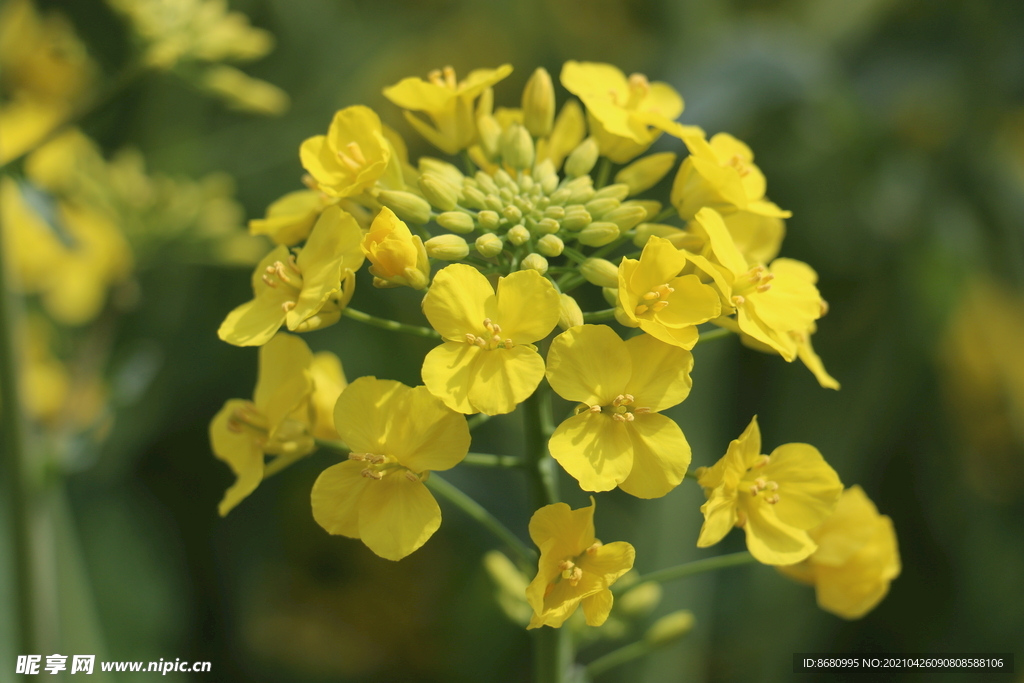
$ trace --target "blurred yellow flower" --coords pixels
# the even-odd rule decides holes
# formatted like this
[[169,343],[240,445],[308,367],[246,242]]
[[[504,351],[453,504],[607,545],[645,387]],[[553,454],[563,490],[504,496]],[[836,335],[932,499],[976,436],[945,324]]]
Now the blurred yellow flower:
[[314,519],[329,533],[361,539],[368,548],[385,559],[400,560],[421,547],[440,526],[441,516],[437,503],[423,482],[432,470],[446,470],[458,464],[468,452],[470,436],[465,418],[447,408],[423,387],[411,388],[395,381],[362,376],[344,389],[335,408],[335,424],[342,439],[352,449],[348,461],[337,464],[322,472],[313,486],[311,500]]
[[334,425],[334,409],[338,398],[348,383],[340,359],[333,353],[324,351],[314,354],[309,368],[314,384],[314,389],[311,399],[314,415],[312,435],[317,439],[334,440],[341,439]]
[[679,276],[688,259],[669,240],[652,235],[644,247],[639,260],[623,258],[618,270],[619,283],[615,315],[621,324],[631,327],[638,327],[661,341],[686,349],[692,349],[698,338],[697,325],[719,316],[721,308],[718,294],[695,275]]
[[835,511],[824,523],[808,532],[819,548],[808,558],[799,564],[778,567],[779,572],[815,587],[818,605],[824,610],[846,619],[859,619],[875,607],[887,594],[890,584],[901,573],[901,564],[895,530],[890,517],[879,514],[876,507],[859,486],[853,486],[843,492]]
[[372,262],[369,271],[374,277],[373,285],[377,287],[387,287],[406,286],[419,290],[426,288],[430,282],[430,266],[426,249],[422,240],[418,235],[413,235],[405,222],[399,219],[391,209],[383,207],[375,218],[367,234],[362,238],[361,247],[363,254]]
[[386,173],[394,151],[384,134],[379,117],[372,109],[356,104],[336,112],[326,135],[320,135],[305,139],[300,148],[300,156],[303,167],[310,173],[322,191],[334,197],[347,197],[357,195],[369,189]]
[[640,335],[624,341],[607,325],[581,325],[562,333],[552,342],[547,359],[547,376],[553,390],[565,399],[580,403],[575,415],[562,422],[552,435],[549,444],[550,454],[588,491],[606,491],[617,487],[640,498],[653,498],[665,495],[682,481],[691,458],[691,450],[682,431],[674,421],[658,412],[684,401],[693,383],[689,375],[694,361],[690,352],[661,342],[649,335]]
[[254,298],[230,312],[217,331],[221,339],[237,346],[256,346],[268,343],[283,323],[292,331],[310,331],[331,325],[340,319],[341,312],[351,299],[355,285],[355,272],[362,265],[364,258],[359,246],[362,234],[354,218],[336,207],[328,207],[319,218],[304,246],[299,250],[297,258],[283,245],[277,247],[260,262],[252,276]]
[[580,144],[586,136],[586,124],[582,109],[576,100],[568,100],[562,107],[554,122],[552,131],[548,137],[538,140],[536,148],[536,159],[538,163],[542,162],[547,159],[551,161],[555,170],[559,169],[568,154]]
[[645,151],[665,130],[679,136],[682,129],[696,135],[702,133],[699,128],[682,126],[674,121],[683,111],[683,100],[670,85],[660,82],[650,83],[644,75],[636,73],[627,78],[619,69],[609,64],[569,61],[563,65],[560,79],[564,87],[580,98],[586,107],[591,134],[598,142],[601,154],[616,163],[626,163]]
[[735,526],[742,527],[746,533],[747,547],[756,560],[766,564],[787,565],[802,561],[818,548],[807,531],[819,525],[834,512],[843,489],[837,473],[825,462],[818,450],[809,444],[793,443],[780,446],[769,455],[762,455],[760,431],[755,417],[738,439],[731,442],[727,452],[714,466],[697,468],[698,483],[703,487],[708,500],[701,508],[705,518],[697,543],[697,547],[708,547],[717,543]]
[[546,337],[558,323],[560,315],[560,297],[550,282],[534,270],[523,270],[499,279],[496,292],[484,275],[470,265],[454,264],[439,271],[423,302],[423,310],[430,323],[446,341],[428,353],[422,366],[422,377],[427,388],[453,410],[467,414],[481,412],[491,415],[508,413],[534,392],[544,375],[544,362],[532,343]]
[[314,359],[306,343],[300,337],[282,333],[274,336],[259,351],[259,372],[253,400],[229,399],[211,422],[209,430],[212,449],[216,457],[229,465],[237,477],[236,481],[226,492],[218,508],[220,516],[224,516],[258,487],[265,474],[265,455],[276,456],[268,465],[278,469],[312,452],[316,447],[311,433],[313,416],[310,407],[310,399],[315,387],[310,367]]
[[323,193],[312,190],[300,190],[288,193],[269,205],[264,218],[249,220],[249,232],[254,235],[266,235],[277,244],[293,246],[307,239],[314,225],[322,212],[331,202]]
[[596,539],[593,518],[596,505],[592,496],[590,507],[573,510],[565,503],[548,505],[536,511],[530,520],[529,529],[531,538],[540,550],[538,573],[526,590],[527,599],[534,612],[528,629],[546,626],[558,628],[582,605],[587,624],[600,627],[607,619],[615,600],[609,587],[621,576],[632,569],[635,557],[634,546],[625,542],[602,543]]
[[[478,69],[471,72],[465,80],[458,82],[453,68],[449,66],[429,73],[427,82],[417,77],[409,77],[392,86],[384,88],[383,93],[390,101],[406,110],[405,117],[410,124],[433,145],[448,154],[455,154],[471,145],[477,137],[477,129],[473,109],[474,100],[486,89],[508,76],[512,71],[512,65],[505,64],[495,69]],[[432,126],[411,112],[422,112],[433,122]]]
[[200,83],[204,89],[222,98],[230,107],[242,111],[273,116],[283,114],[290,107],[290,100],[286,92],[271,83],[249,76],[237,68],[227,65],[220,64],[209,67],[202,75]]

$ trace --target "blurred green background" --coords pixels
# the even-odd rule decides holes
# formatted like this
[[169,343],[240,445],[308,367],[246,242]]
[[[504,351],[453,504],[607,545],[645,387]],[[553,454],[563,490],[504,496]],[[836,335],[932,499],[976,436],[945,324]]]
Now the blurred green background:
[[[408,140],[412,157],[432,153],[381,94],[381,87],[450,63],[460,73],[510,62],[517,70],[494,91],[497,105],[517,106],[524,81],[537,65],[557,75],[565,59],[608,62],[671,83],[687,100],[682,122],[734,134],[753,147],[774,201],[793,212],[782,254],[814,265],[832,312],[821,321],[814,345],[843,390],[822,390],[806,369],[742,348],[734,338],[697,348],[693,394],[671,412],[693,445],[695,466],[712,464],[757,413],[767,449],[796,440],[816,444],[848,486],[858,482],[896,526],[904,568],[886,600],[863,620],[848,623],[817,609],[812,590],[790,582],[766,566],[749,566],[669,584],[653,618],[676,609],[693,609],[697,626],[686,639],[642,662],[605,674],[600,681],[826,681],[834,676],[792,673],[793,652],[1014,652],[1024,658],[1024,431],[1024,338],[999,338],[984,380],[963,359],[965,345],[982,350],[993,320],[1024,316],[1024,7],[1015,0],[664,0],[535,0],[480,3],[466,0],[238,0],[230,4],[278,38],[275,51],[246,70],[287,90],[293,108],[279,119],[235,114],[176,79],[150,74],[82,122],[108,153],[130,144],[143,150],[151,170],[197,177],[220,170],[233,175],[248,218],[261,216],[268,203],[300,185],[299,142],[324,131],[335,109],[360,102],[373,108]],[[257,352],[220,343],[215,331],[226,312],[249,297],[248,270],[172,264],[140,273],[141,302],[118,326],[114,362],[142,358],[154,377],[142,395],[121,408],[99,458],[67,478],[66,501],[72,526],[60,532],[69,572],[80,562],[82,621],[102,659],[208,659],[216,681],[528,681],[531,675],[529,636],[503,616],[480,560],[494,541],[458,511],[444,505],[443,528],[425,547],[397,565],[376,557],[359,542],[326,535],[310,516],[311,482],[335,457],[321,451],[266,482],[224,520],[215,507],[233,476],[210,452],[206,426],[225,400],[252,394]],[[598,496],[598,536],[635,544],[640,572],[743,547],[737,531],[716,551],[695,548],[703,494],[689,480],[663,499],[644,502],[616,492]],[[400,337],[347,320],[305,337],[313,349],[337,352],[350,379],[370,374],[416,384],[429,341]],[[131,53],[123,22],[100,0],[40,2],[66,12],[106,73],[115,73]],[[525,483],[514,473],[459,467],[448,476],[525,538],[528,509]],[[413,291],[373,289],[364,270],[352,305],[383,317],[423,324]],[[521,437],[515,415],[491,421],[474,433],[474,451],[515,453]],[[983,676],[903,672],[890,681],[987,680]],[[1006,301],[979,294],[981,313],[965,307],[979,287],[1000,288]],[[596,643],[579,656],[584,663],[628,639]],[[9,609],[3,607],[3,662],[11,662]],[[574,508],[587,499],[567,477],[562,486]],[[682,147],[662,139],[655,150]]]

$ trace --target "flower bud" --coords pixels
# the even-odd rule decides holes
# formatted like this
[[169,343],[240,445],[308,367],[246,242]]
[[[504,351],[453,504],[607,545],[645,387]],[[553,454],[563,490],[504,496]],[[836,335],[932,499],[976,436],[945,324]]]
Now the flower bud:
[[544,216],[547,218],[551,218],[557,220],[564,218],[566,212],[564,206],[550,206],[544,209]]
[[488,113],[477,117],[476,121],[479,134],[479,140],[481,149],[488,160],[495,160],[498,156],[502,131],[500,125],[494,117]]
[[486,195],[478,188],[469,186],[463,188],[463,202],[468,208],[482,209],[486,208]]
[[535,70],[527,82],[523,92],[522,100],[523,122],[526,129],[535,137],[539,138],[548,136],[553,128],[555,109],[555,93],[550,75],[544,68],[540,67]]
[[572,194],[572,189],[564,187],[552,192],[549,196],[552,204],[557,205],[564,205]]
[[571,231],[578,231],[584,228],[590,224],[592,220],[591,215],[580,205],[576,205],[567,207],[564,218],[560,222],[562,227]]
[[445,234],[433,237],[427,240],[424,244],[428,256],[437,259],[449,261],[456,261],[465,258],[469,252],[469,247],[465,240],[461,236],[452,234]]
[[647,217],[647,212],[642,206],[634,205],[623,205],[605,214],[602,219],[606,221],[616,223],[623,232],[627,231],[637,225]]
[[[594,189],[590,186],[579,186],[573,189],[567,200],[567,204],[583,204],[591,200],[595,193]],[[585,177],[589,179],[589,175]]]
[[544,218],[537,222],[537,230],[542,233],[547,234],[555,234],[560,228],[560,223],[556,220],[552,218]]
[[662,597],[662,588],[660,584],[654,581],[648,581],[628,590],[616,602],[616,609],[626,616],[635,618],[647,615],[657,607]]
[[418,183],[419,188],[428,202],[433,206],[442,211],[451,211],[455,209],[459,199],[459,191],[444,177],[429,171],[420,176]]
[[500,225],[500,217],[495,211],[487,210],[478,212],[477,219],[481,227],[486,230],[494,230]]
[[507,231],[507,240],[516,246],[519,246],[526,243],[530,237],[530,231],[521,225],[516,225]]
[[564,165],[564,172],[567,177],[578,177],[588,175],[595,165],[599,155],[599,147],[596,139],[592,137],[588,137],[575,148],[570,154]]
[[652,236],[658,236],[669,240],[677,248],[689,248],[686,244],[693,241],[692,247],[699,251],[700,247],[700,239],[674,226],[654,223],[641,223],[636,228],[633,244],[639,248],[643,248]]
[[431,206],[425,199],[409,192],[384,190],[378,193],[377,198],[379,202],[390,209],[401,219],[419,225],[423,225],[430,221]]
[[619,171],[614,178],[615,182],[624,184],[629,187],[629,196],[636,195],[652,187],[665,177],[675,164],[676,154],[672,152],[663,152],[645,156],[631,163]]
[[504,247],[502,240],[496,235],[492,233],[487,233],[475,239],[475,247],[478,252],[486,258],[491,258],[498,255],[503,251]]
[[563,240],[552,234],[547,234],[540,238],[537,243],[537,250],[543,255],[549,257],[557,257],[563,252],[564,246]]
[[608,185],[595,192],[594,199],[609,198],[614,198],[621,202],[625,200],[629,193],[629,188],[627,185],[617,183],[615,184]]
[[618,287],[613,288],[605,287],[602,290],[602,295],[608,305],[613,307],[617,306],[618,298]]
[[578,241],[582,244],[593,247],[598,247],[606,245],[612,242],[618,238],[620,234],[620,229],[615,223],[607,222],[592,222],[586,227],[582,229],[578,235]]
[[417,289],[424,289],[429,283],[430,267],[425,247],[420,237],[411,233],[407,225],[399,219],[393,211],[385,206],[377,215],[362,242],[362,251],[371,263],[369,271],[374,277],[374,286],[407,286]]
[[605,214],[619,207],[620,201],[617,199],[609,197],[599,198],[595,197],[583,205],[593,218],[601,218]]
[[501,152],[504,163],[513,168],[521,170],[532,167],[534,159],[534,144],[529,132],[522,126],[518,124],[512,124],[501,136]]
[[477,182],[480,189],[487,194],[497,194],[499,189],[493,178],[488,174],[483,171],[478,171],[475,175],[475,179]]
[[657,620],[644,635],[644,640],[653,646],[661,646],[666,645],[688,634],[692,629],[695,621],[693,613],[688,610],[680,610],[666,615]]
[[517,224],[523,219],[523,211],[518,207],[513,205],[505,207],[502,212],[505,218],[507,218],[512,225]]
[[421,173],[431,173],[440,177],[456,187],[462,187],[465,178],[461,171],[454,165],[448,162],[432,157],[421,157],[418,162],[419,169]]
[[598,258],[587,258],[580,267],[580,272],[588,282],[597,286],[604,287],[614,288],[618,287],[618,267],[606,259]]
[[529,269],[537,271],[539,274],[543,275],[547,272],[549,265],[547,260],[539,254],[535,253],[530,253],[520,262],[520,270],[525,270]]
[[475,229],[475,225],[472,216],[462,212],[456,211],[442,212],[435,221],[444,228],[452,232],[464,234],[470,233]]
[[583,315],[581,309],[576,300],[567,294],[562,293],[560,296],[560,313],[558,325],[563,330],[567,330],[572,327],[584,324]]

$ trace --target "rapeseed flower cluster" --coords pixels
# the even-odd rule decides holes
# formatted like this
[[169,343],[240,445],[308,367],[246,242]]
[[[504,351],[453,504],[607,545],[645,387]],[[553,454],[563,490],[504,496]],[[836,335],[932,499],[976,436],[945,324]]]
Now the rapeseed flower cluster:
[[[823,387],[839,389],[810,343],[827,308],[811,266],[779,255],[789,213],[766,199],[766,180],[743,141],[678,123],[684,102],[672,86],[604,64],[569,61],[559,81],[575,98],[557,108],[552,75],[538,68],[527,81],[519,108],[495,107],[495,92],[513,68],[476,69],[461,79],[450,66],[385,87],[382,94],[403,111],[406,122],[444,155],[410,160],[404,139],[370,108],[355,104],[336,112],[324,131],[303,141],[299,149],[305,183],[274,202],[249,229],[277,243],[253,274],[254,298],[226,316],[219,335],[231,344],[261,346],[260,379],[254,400],[229,402],[210,428],[215,451],[239,476],[222,505],[222,514],[253,490],[263,476],[322,446],[348,456],[322,472],[311,492],[312,517],[329,533],[358,539],[379,556],[396,561],[422,547],[442,522],[435,492],[493,526],[486,511],[430,472],[496,457],[470,453],[470,426],[521,407],[542,438],[515,465],[543,484],[553,459],[587,492],[622,491],[643,500],[667,495],[686,478],[693,454],[681,427],[667,412],[687,399],[692,386],[693,348],[707,335],[737,334],[745,346],[805,363]],[[893,528],[857,487],[847,489],[819,451],[809,444],[787,443],[764,455],[756,417],[720,461],[691,472],[707,495],[697,547],[716,545],[734,526],[743,529],[751,557],[815,585],[822,607],[846,617],[860,616],[877,602],[900,570]],[[502,538],[519,552],[520,566],[490,553],[487,562],[506,612],[530,628],[563,626],[580,607],[588,625],[616,624],[612,586],[633,569],[635,549],[624,541],[603,544],[595,537],[595,503],[576,511],[547,492],[529,522],[529,535],[539,550],[538,570],[531,582],[521,572],[531,556],[511,532]],[[308,349],[279,328],[301,333],[337,324],[343,317],[437,341],[423,359],[418,387],[369,376],[321,390]],[[358,310],[357,280],[379,288],[406,288],[420,295],[424,325],[397,323]],[[689,631],[694,616],[680,613],[649,637],[652,644]],[[600,288],[609,308],[585,312],[574,292],[587,284]],[[660,596],[636,588],[621,614],[644,613]],[[333,438],[317,435],[325,409],[312,410],[334,394]],[[558,424],[550,403],[552,393],[568,401],[572,412]],[[678,141],[678,150],[644,154],[662,136]],[[657,192],[675,168],[666,202]]]

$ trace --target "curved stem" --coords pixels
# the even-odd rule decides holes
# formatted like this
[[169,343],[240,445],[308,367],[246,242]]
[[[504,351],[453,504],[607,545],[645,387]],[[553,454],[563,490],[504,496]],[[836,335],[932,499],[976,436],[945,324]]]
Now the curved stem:
[[607,185],[611,173],[612,163],[610,159],[606,157],[601,157],[598,163],[597,175],[594,184],[595,189],[600,189]]
[[453,504],[487,529],[510,548],[516,556],[520,565],[528,567],[533,566],[537,560],[536,554],[529,548],[513,533],[488,511],[462,491],[435,473],[431,473],[423,482],[433,491]]
[[589,323],[605,321],[614,319],[615,308],[610,308],[597,311],[583,313],[583,318],[584,322]]
[[660,583],[711,571],[753,563],[756,561],[748,551],[743,551],[734,553],[716,556],[682,564],[656,571],[642,576],[629,586],[619,591],[612,590],[621,594],[625,594],[635,587],[643,583],[653,581]]
[[586,666],[586,672],[589,678],[594,678],[613,668],[645,656],[655,649],[652,645],[645,640],[641,640],[626,645],[603,655]]
[[350,307],[346,307],[342,312],[343,316],[350,318],[369,325],[392,331],[397,331],[416,336],[434,339],[441,339],[441,335],[431,328],[400,323],[396,321],[376,317],[354,309]]
[[726,328],[722,327],[717,329],[700,333],[698,340],[695,346],[704,343],[731,336],[736,333]]
[[500,455],[477,453],[468,453],[461,463],[466,465],[487,467],[504,468],[515,468],[522,467],[524,463],[523,459],[517,456]]

